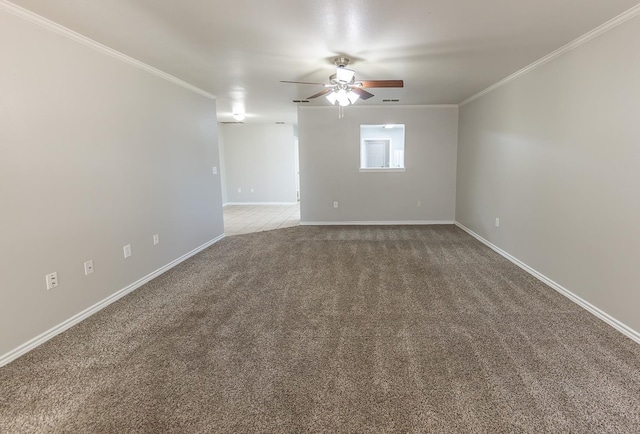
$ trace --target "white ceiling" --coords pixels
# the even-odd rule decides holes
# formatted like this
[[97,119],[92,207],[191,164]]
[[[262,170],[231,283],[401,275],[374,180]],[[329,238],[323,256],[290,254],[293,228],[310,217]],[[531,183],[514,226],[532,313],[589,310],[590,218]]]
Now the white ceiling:
[[[291,100],[307,98],[323,87],[283,84],[279,80],[326,82],[334,68],[331,60],[340,53],[353,59],[350,67],[356,70],[358,79],[404,79],[404,89],[369,89],[376,97],[356,104],[383,104],[382,98],[398,98],[401,105],[438,104],[456,104],[493,84],[636,5],[637,0],[269,0],[94,0],[11,0],[16,4],[216,95],[219,121],[232,121],[233,111],[246,110],[246,122],[296,122],[296,106]],[[319,98],[306,105],[329,105],[325,98]]]

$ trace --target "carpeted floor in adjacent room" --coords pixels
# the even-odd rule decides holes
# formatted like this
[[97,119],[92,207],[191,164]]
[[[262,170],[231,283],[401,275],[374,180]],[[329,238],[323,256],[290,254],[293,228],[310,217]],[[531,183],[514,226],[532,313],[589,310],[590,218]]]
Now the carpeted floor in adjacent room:
[[284,432],[430,432],[434,433],[567,432],[640,432],[640,346],[530,276],[453,225],[434,226],[342,227],[298,227],[226,238],[95,315],[0,370],[0,432],[75,432],[80,433],[147,432],[273,433]]

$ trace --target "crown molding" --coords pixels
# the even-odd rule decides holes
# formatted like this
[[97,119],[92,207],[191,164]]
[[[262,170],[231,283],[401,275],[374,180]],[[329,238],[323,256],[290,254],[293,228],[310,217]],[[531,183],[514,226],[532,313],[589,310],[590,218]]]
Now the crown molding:
[[595,38],[613,29],[640,14],[640,3],[630,9],[581,36],[556,50],[543,57],[518,71],[476,94],[457,104],[461,107],[499,88],[525,74],[578,47]]
[[133,66],[140,69],[208,98],[215,99],[215,95],[205,91],[178,78],[131,57],[98,42],[30,11],[12,3],[6,0],[0,0],[0,9],[53,32],[68,38]]

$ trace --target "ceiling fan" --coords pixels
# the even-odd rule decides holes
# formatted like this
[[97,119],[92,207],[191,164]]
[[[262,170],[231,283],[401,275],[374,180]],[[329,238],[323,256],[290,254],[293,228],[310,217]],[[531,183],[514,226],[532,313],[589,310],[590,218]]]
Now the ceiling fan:
[[291,81],[280,81],[283,83],[306,84],[311,85],[320,85],[327,88],[307,98],[310,99],[325,96],[334,106],[337,102],[340,106],[346,106],[354,103],[359,99],[365,100],[375,96],[364,88],[403,88],[403,80],[363,80],[357,81],[355,77],[355,71],[345,68],[349,63],[350,59],[346,57],[338,57],[333,60],[336,66],[336,72],[329,77],[329,83],[322,83]]

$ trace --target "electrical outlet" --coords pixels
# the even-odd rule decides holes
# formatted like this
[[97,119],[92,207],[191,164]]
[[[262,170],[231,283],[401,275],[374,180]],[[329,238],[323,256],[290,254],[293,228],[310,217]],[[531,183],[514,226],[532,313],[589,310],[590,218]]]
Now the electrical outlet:
[[500,225],[500,219],[496,217],[495,220],[495,227],[499,227]]
[[240,189],[239,187],[237,190],[238,193],[241,193],[242,191],[241,187]]
[[250,193],[255,193],[254,189],[252,187],[250,190]]
[[217,175],[218,174],[218,170],[216,166],[213,166],[212,169],[212,173],[213,175]]
[[94,268],[93,261],[91,260],[84,262],[84,267],[85,275],[88,275],[93,273],[94,272]]
[[159,244],[159,236],[158,234],[154,234],[153,237],[153,244],[155,245]]
[[334,201],[333,204],[333,208],[338,208],[339,206],[339,205],[338,201]]
[[57,272],[53,272],[53,273],[48,274],[45,276],[46,280],[46,286],[47,290],[50,290],[57,287],[58,285],[58,279]]
[[123,247],[124,258],[127,258],[131,256],[132,255],[131,246],[132,245],[128,244]]
[[417,207],[421,207],[421,202],[422,201],[418,200],[416,205]]

